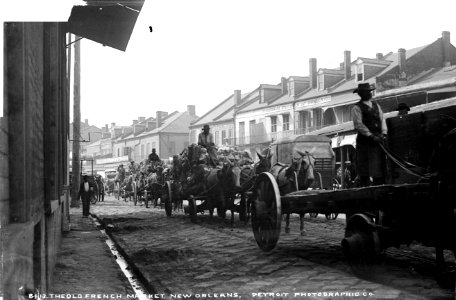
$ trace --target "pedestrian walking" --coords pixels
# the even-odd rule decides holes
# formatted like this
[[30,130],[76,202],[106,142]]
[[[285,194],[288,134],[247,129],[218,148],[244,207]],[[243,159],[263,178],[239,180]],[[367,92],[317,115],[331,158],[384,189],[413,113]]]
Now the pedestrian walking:
[[79,197],[77,198],[81,198],[82,202],[83,210],[83,218],[87,218],[89,214],[90,208],[90,200],[92,195],[94,191],[94,187],[92,183],[90,182],[89,181],[89,176],[85,175],[83,177],[83,181],[80,186],[79,193]]
[[354,105],[352,109],[352,114],[354,126],[357,132],[356,147],[356,153],[357,171],[360,181],[360,186],[370,186],[370,177],[373,177],[373,185],[380,185],[385,183],[384,174],[384,167],[385,160],[383,152],[379,144],[385,141],[387,133],[387,128],[383,113],[379,105],[371,101],[372,97],[372,92],[375,88],[371,87],[369,83],[362,83],[352,92],[358,94],[361,98],[359,102]]

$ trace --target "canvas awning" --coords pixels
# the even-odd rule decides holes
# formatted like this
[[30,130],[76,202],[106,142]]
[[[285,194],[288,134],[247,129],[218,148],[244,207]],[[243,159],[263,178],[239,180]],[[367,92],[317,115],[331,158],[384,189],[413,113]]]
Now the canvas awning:
[[68,31],[78,36],[83,37],[113,48],[123,51],[125,51],[137,19],[144,1],[85,1],[90,5],[82,6],[74,6],[68,21]]

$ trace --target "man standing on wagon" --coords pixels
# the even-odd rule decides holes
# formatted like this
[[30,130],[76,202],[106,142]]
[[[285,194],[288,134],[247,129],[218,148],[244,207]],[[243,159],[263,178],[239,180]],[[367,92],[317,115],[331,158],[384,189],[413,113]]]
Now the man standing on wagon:
[[373,177],[373,185],[380,185],[385,183],[384,175],[385,163],[385,158],[380,145],[386,138],[387,132],[387,128],[383,113],[379,105],[371,101],[372,97],[372,91],[376,88],[372,88],[369,83],[362,83],[352,92],[357,94],[362,98],[359,102],[355,104],[352,110],[352,114],[354,126],[357,132],[356,147],[356,161],[357,171],[360,181],[360,186],[370,186],[370,177]]

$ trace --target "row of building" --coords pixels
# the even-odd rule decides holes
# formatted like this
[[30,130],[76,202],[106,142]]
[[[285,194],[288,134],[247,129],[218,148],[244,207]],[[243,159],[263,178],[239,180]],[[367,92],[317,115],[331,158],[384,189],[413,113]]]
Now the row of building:
[[330,136],[351,135],[353,131],[351,108],[360,99],[353,91],[359,83],[369,83],[376,86],[374,98],[386,113],[394,111],[399,103],[405,103],[412,107],[456,96],[456,48],[450,43],[450,32],[444,30],[441,37],[427,45],[407,50],[402,48],[386,54],[377,53],[374,58],[357,57],[353,59],[350,51],[343,51],[343,61],[337,69],[317,68],[317,58],[309,58],[309,75],[282,77],[278,84],[261,84],[254,90],[244,94],[238,89],[201,117],[195,116],[195,107],[190,105],[185,113],[174,112],[170,114],[163,112],[156,112],[155,118],[140,117],[129,126],[121,127],[112,123],[109,129],[107,125],[101,130],[101,138],[83,148],[83,156],[104,159],[104,168],[108,163],[117,164],[122,159],[139,161],[145,159],[154,147],[158,154],[165,159],[183,150],[188,144],[195,143],[203,125],[209,124],[217,146],[229,145],[253,151],[261,149],[276,139],[299,134],[324,134]]

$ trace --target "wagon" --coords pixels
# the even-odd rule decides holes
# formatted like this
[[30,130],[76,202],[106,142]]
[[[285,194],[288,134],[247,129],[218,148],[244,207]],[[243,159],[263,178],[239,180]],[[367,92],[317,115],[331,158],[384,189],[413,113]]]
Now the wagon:
[[[282,214],[295,213],[301,214],[308,213],[338,213],[346,215],[346,229],[341,244],[345,256],[350,259],[370,259],[391,246],[397,247],[417,241],[427,246],[455,251],[456,245],[456,220],[454,203],[449,203],[449,191],[440,191],[436,194],[432,184],[425,180],[428,176],[404,167],[413,165],[398,162],[397,153],[408,154],[419,163],[429,162],[433,144],[423,142],[433,137],[423,130],[428,121],[439,115],[439,112],[431,111],[405,117],[388,118],[389,136],[389,148],[384,148],[390,162],[386,178],[389,184],[357,188],[302,190],[281,195],[276,179],[269,173],[261,173],[256,181],[252,212],[252,227],[255,239],[260,249],[270,251],[275,248],[280,238]],[[443,259],[443,255],[437,252],[436,259]],[[456,105],[451,110],[456,117]],[[407,136],[407,131],[413,131],[414,135]],[[444,109],[446,114],[450,113],[450,109]],[[416,176],[410,180],[411,173]],[[396,166],[392,167],[392,159]],[[455,178],[451,178],[453,186]],[[279,158],[282,153],[277,151]]]
[[189,215],[192,222],[197,222],[197,213],[203,213],[208,210],[211,216],[216,208],[217,215],[222,218],[225,218],[227,209],[234,209],[230,203],[234,198],[236,193],[240,190],[240,186],[237,186],[236,179],[240,172],[240,168],[236,165],[226,161],[222,167],[212,167],[208,168],[204,165],[198,164],[192,166],[193,171],[183,176],[180,174],[173,180],[166,181],[162,189],[162,196],[167,216],[171,216],[173,207],[175,208],[186,199],[188,203],[184,208],[184,212]]
[[[289,164],[299,156],[298,152],[307,152],[311,154],[315,160],[314,170],[315,176],[315,180],[308,188],[322,190],[330,190],[334,188],[334,184],[336,160],[336,156],[331,146],[331,140],[325,136],[307,135],[299,135],[278,140],[270,145],[271,159],[272,165],[279,163]],[[329,212],[325,214],[328,220],[337,218],[337,213]],[[309,212],[310,217],[315,217],[319,214],[316,212]],[[285,213],[287,216],[287,227],[286,231],[288,232],[289,213]],[[300,214],[302,223],[303,214]],[[295,189],[299,190],[300,186]]]

